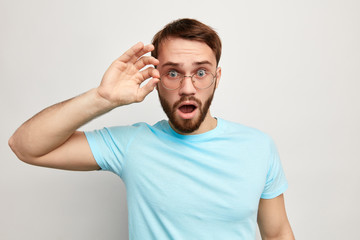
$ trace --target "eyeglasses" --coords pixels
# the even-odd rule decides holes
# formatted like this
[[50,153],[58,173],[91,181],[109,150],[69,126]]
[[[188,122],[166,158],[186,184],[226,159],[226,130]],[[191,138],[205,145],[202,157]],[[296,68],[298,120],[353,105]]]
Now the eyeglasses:
[[185,77],[190,77],[195,88],[200,89],[207,89],[213,84],[216,77],[216,73],[215,75],[210,72],[209,72],[204,69],[198,69],[197,72],[190,76],[187,76],[178,72],[175,70],[171,70],[164,74],[160,77],[160,81],[163,87],[169,90],[175,90],[181,87],[181,85]]

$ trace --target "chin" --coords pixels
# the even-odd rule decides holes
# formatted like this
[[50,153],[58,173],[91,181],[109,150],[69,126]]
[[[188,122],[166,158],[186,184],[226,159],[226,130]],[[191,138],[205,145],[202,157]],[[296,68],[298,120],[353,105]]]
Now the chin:
[[178,131],[184,133],[192,133],[200,128],[201,124],[203,121],[204,120],[199,117],[195,118],[197,119],[170,119],[169,117],[169,120],[172,126]]
[[[176,129],[178,132],[187,134],[192,133],[200,128],[201,125],[204,121],[207,115],[214,95],[215,89],[214,87],[214,91],[204,103],[194,97],[190,96],[184,96],[178,101],[171,105],[168,101],[159,94],[158,94],[161,105],[170,122],[172,127]],[[193,101],[196,106],[193,106],[193,111],[197,111],[195,115],[191,118],[187,119],[182,118],[177,111],[181,111],[180,107],[186,106],[183,101]],[[189,104],[185,108],[189,109]],[[188,113],[185,110],[184,114]]]

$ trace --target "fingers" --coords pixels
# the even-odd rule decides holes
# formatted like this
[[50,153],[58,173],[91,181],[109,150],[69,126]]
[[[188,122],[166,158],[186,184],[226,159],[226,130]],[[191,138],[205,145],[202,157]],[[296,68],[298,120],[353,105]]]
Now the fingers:
[[132,60],[134,56],[144,48],[144,46],[142,42],[139,42],[133,46],[129,49],[122,55],[117,59],[121,61],[124,62],[128,62]]
[[160,80],[157,78],[152,78],[150,81],[141,88],[139,90],[139,98],[138,100],[139,102],[144,100],[144,99],[149,93],[153,91],[155,87]]
[[144,45],[141,41],[133,46],[122,55],[118,58],[118,60],[126,63],[127,62],[135,63],[138,59],[138,58],[147,53],[152,51],[154,48],[155,47],[151,44],[147,45],[144,46]]
[[143,57],[142,57],[136,61],[135,66],[136,68],[140,70],[141,69],[147,65],[158,65],[159,63],[159,61],[155,58],[151,56],[145,56]]
[[139,89],[138,101],[140,102],[144,100],[144,99],[149,93],[153,91],[155,87],[160,80],[159,78],[160,78],[159,72],[158,70],[153,68],[154,67],[150,67],[140,72],[142,76],[143,81],[144,81],[149,78],[151,78],[148,83],[147,83]]
[[149,78],[160,78],[160,75],[158,70],[153,68],[154,67],[150,67],[146,69],[140,72],[140,73],[142,76],[142,81],[144,81]]
[[154,46],[151,44],[147,44],[149,45],[145,45],[135,56],[135,58],[133,58],[133,62],[137,61],[138,59],[139,58],[145,54],[151,52],[153,49],[154,51]]

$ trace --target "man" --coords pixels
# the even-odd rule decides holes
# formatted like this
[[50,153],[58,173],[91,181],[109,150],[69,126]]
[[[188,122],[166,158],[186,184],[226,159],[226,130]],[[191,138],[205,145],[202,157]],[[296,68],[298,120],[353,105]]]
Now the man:
[[[202,23],[192,19],[180,19],[169,24],[154,36],[153,43],[145,46],[141,43],[136,44],[113,62],[104,75],[100,86],[72,99],[47,108],[23,124],[14,134],[9,141],[9,145],[20,159],[30,164],[54,168],[73,170],[109,170],[120,176],[126,185],[129,214],[129,235],[131,239],[255,239],[256,220],[263,239],[294,239],[285,211],[283,193],[288,187],[275,146],[269,137],[257,130],[211,116],[209,108],[221,76],[221,69],[218,65],[221,53],[221,42],[215,31]],[[85,123],[117,107],[141,101],[156,88],[163,108],[169,119],[161,121],[152,126],[142,123],[126,126],[113,127],[87,133],[75,131]],[[139,86],[148,78],[151,80],[142,87]],[[151,51],[153,56],[143,56]]]

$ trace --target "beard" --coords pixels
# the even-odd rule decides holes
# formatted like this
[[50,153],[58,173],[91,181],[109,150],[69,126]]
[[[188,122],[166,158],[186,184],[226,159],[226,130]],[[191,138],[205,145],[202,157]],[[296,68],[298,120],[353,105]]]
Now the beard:
[[[183,96],[171,106],[169,102],[158,93],[161,105],[170,122],[173,126],[177,130],[183,133],[191,133],[195,131],[200,127],[206,116],[213,99],[215,88],[210,97],[203,104],[200,100],[192,96]],[[182,119],[176,116],[176,112],[178,108],[181,103],[188,100],[195,101],[198,105],[199,115],[192,119]]]

